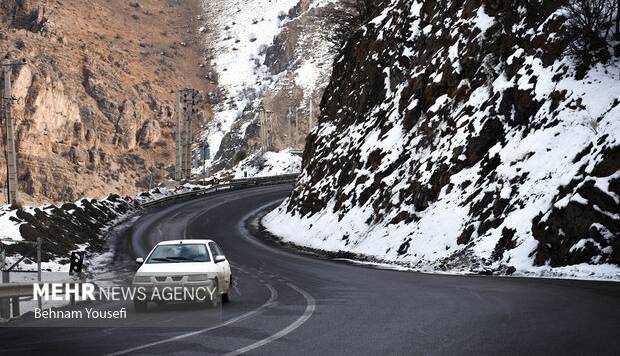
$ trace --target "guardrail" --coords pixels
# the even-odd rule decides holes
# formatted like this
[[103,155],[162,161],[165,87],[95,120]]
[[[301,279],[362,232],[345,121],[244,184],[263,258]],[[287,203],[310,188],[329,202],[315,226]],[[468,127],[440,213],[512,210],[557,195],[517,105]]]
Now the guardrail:
[[228,182],[202,189],[198,189],[183,193],[176,194],[168,196],[155,200],[150,201],[140,204],[140,206],[146,208],[155,206],[164,203],[172,201],[183,200],[190,198],[195,198],[207,195],[222,191],[236,190],[259,186],[263,186],[295,182],[295,181],[299,174],[290,174],[286,175],[259,177],[238,179],[234,179]]
[[20,297],[33,297],[33,283],[7,283],[0,285],[0,318],[5,319],[10,319],[11,316],[15,317],[20,315]]
[[0,298],[20,297],[25,296],[33,296],[33,283],[7,283],[5,284],[0,284]]

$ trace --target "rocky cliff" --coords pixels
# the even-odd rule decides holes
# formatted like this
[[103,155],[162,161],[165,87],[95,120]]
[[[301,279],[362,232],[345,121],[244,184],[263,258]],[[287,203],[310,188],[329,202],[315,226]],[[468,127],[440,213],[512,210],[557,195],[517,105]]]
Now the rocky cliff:
[[[147,0],[131,2],[117,0],[96,2],[80,0],[52,1],[8,0],[0,3],[0,54],[26,60],[26,65],[15,69],[13,78],[20,188],[22,200],[27,203],[72,201],[84,196],[100,197],[112,192],[127,195],[143,189],[153,182],[167,178],[174,159],[174,89],[176,85],[190,84],[206,92],[210,86],[203,76],[208,68],[201,68],[202,42],[197,27],[196,13],[201,8],[197,0],[184,2]],[[4,155],[0,161],[0,171],[5,172]],[[200,120],[206,120],[209,114],[208,107],[204,107],[205,115]],[[7,178],[2,173],[0,183],[3,187]]]
[[568,34],[566,1],[508,1],[476,0],[427,2],[391,0],[381,14],[352,36],[335,61],[332,78],[322,98],[319,126],[313,130],[304,151],[303,172],[291,196],[262,221],[267,228],[286,241],[316,249],[353,254],[360,258],[398,263],[415,269],[487,273],[491,272],[589,277],[620,278],[620,69],[617,42],[610,41],[605,53],[584,66],[566,50],[574,39]]

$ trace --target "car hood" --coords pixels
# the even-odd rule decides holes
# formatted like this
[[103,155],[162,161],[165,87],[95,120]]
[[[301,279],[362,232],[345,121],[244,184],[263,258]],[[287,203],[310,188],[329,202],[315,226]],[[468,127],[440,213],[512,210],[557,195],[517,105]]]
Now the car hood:
[[192,273],[203,273],[216,272],[217,268],[210,262],[180,262],[178,263],[152,263],[144,264],[138,269],[137,273],[140,274],[156,273],[167,274],[169,273],[173,274]]

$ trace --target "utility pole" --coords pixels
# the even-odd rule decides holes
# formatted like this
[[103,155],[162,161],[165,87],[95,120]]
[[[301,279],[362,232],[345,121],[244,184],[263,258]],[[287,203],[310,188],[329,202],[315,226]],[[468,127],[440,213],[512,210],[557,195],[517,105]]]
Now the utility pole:
[[293,125],[292,120],[293,122],[293,117],[291,108],[289,108],[287,116],[288,130],[288,137],[289,145],[292,149],[294,145],[293,130]]
[[310,102],[310,109],[308,121],[308,134],[310,133],[314,125],[313,121],[313,117],[314,113],[313,112],[313,100],[311,97]]
[[211,158],[210,157],[210,146],[208,142],[205,142],[202,147],[202,154],[203,174],[203,185],[207,186],[206,185],[207,171],[206,164],[206,160]]
[[300,124],[299,117],[299,109],[298,109],[296,110],[295,111],[294,120],[294,124],[293,143],[293,147],[294,149],[297,144],[297,143],[299,135],[299,128]]
[[7,180],[8,201],[10,205],[15,206],[18,204],[18,191],[17,168],[17,162],[14,132],[13,103],[11,80],[12,72],[12,67],[23,64],[25,62],[13,62],[7,56],[2,64],[4,75],[4,93],[3,97],[5,105],[6,143]]
[[175,180],[178,181],[182,180],[182,163],[183,159],[182,150],[182,138],[181,131],[182,131],[180,115],[180,89],[177,85],[176,92],[176,104],[175,108],[176,120],[176,131],[175,154],[176,161],[175,168]]
[[263,152],[267,152],[273,148],[273,117],[271,116],[272,112],[268,111],[262,110],[261,121],[261,142],[262,148],[261,146]]
[[194,93],[191,87],[188,87],[189,95],[189,100],[187,108],[188,113],[187,116],[186,126],[187,134],[186,132],[187,142],[186,140],[187,148],[187,153],[185,161],[186,161],[186,178],[189,179],[191,178],[192,160],[192,145],[193,137],[192,126],[192,122],[194,98]]
[[266,124],[266,112],[263,107],[260,113],[260,128],[261,148],[261,152],[265,152],[267,148],[266,131],[267,133]]
[[265,112],[264,108],[261,103],[259,110],[259,135],[261,152],[264,152],[264,118]]
[[[37,270],[37,281],[40,283],[42,279],[41,272],[41,258],[42,242],[41,237],[37,237],[36,244],[36,250]],[[42,307],[42,302],[40,297],[38,300],[38,306],[40,310]]]
[[185,120],[184,124],[185,128],[184,155],[183,161],[184,165],[184,179],[191,179],[191,154],[192,156],[191,147],[192,136],[191,131],[191,122],[193,106],[193,91],[191,87],[192,86],[188,86],[184,94],[184,110]]

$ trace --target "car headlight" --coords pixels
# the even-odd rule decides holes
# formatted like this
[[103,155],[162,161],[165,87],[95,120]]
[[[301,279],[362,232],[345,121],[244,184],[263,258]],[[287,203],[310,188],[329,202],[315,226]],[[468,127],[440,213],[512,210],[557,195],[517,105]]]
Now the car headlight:
[[209,279],[207,274],[192,274],[194,275],[189,275],[187,279],[188,282],[205,281]]
[[139,275],[135,275],[133,281],[135,283],[146,283],[151,282],[151,277],[149,276]]

